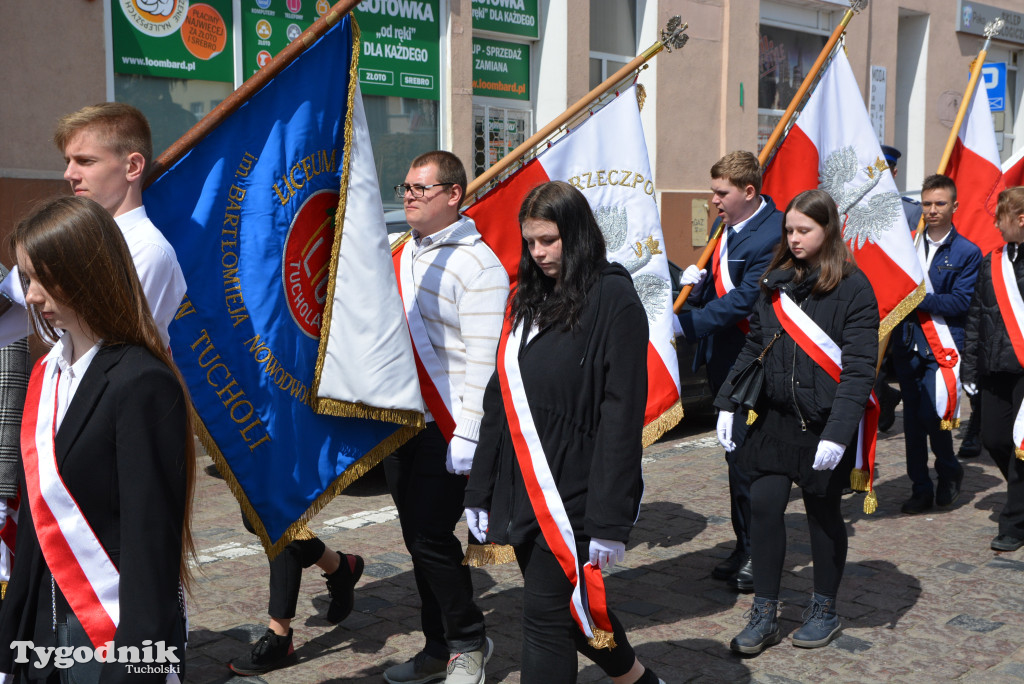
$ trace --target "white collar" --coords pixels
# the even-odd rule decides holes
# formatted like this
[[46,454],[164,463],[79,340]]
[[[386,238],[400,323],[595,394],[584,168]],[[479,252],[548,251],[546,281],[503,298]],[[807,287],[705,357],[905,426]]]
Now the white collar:
[[102,340],[97,341],[91,348],[76,361],[72,363],[71,359],[74,352],[73,345],[70,335],[64,334],[58,341],[50,353],[55,359],[58,369],[62,372],[69,372],[72,377],[82,377],[86,371],[102,345]]
[[115,221],[121,230],[125,231],[140,223],[148,218],[147,212],[144,206],[143,205],[114,217]]
[[767,203],[762,195],[760,198],[760,204],[758,208],[751,216],[735,225],[731,226],[734,233],[738,233],[766,207]]

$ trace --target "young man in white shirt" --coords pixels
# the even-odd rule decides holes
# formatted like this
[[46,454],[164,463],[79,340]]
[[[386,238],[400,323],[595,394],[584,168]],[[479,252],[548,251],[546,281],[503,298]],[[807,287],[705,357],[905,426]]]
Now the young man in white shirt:
[[402,199],[413,238],[400,248],[398,275],[414,347],[425,372],[421,385],[427,410],[427,428],[384,460],[389,487],[399,513],[405,543],[413,560],[414,572],[422,604],[421,619],[426,645],[411,661],[387,668],[383,678],[391,684],[438,682],[473,684],[484,681],[484,666],[494,646],[485,634],[483,615],[475,603],[468,566],[462,566],[463,548],[453,531],[463,512],[464,493],[479,434],[484,390],[492,374],[509,287],[508,277],[499,260],[483,241],[472,220],[459,214],[466,187],[466,173],[460,160],[448,151],[433,151],[415,158],[403,184],[396,187],[396,196]]

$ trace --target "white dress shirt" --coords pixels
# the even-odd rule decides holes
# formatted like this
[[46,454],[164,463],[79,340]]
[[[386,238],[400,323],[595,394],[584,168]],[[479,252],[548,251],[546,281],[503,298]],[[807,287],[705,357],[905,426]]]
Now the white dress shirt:
[[[115,218],[129,249],[153,317],[164,345],[169,343],[168,328],[186,291],[186,284],[173,247],[148,218],[144,207],[138,207]],[[10,344],[33,332],[30,321],[26,315],[27,307],[21,285],[19,270],[16,265],[7,278],[0,282],[0,292],[16,304],[0,317],[0,347]]]

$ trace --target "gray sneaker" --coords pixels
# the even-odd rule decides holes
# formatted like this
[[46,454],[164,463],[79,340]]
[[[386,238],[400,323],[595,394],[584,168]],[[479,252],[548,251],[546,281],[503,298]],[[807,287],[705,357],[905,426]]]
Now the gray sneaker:
[[452,654],[447,666],[447,676],[444,680],[446,684],[483,684],[485,680],[485,665],[492,655],[494,647],[493,642],[490,638],[486,636],[484,648],[469,652]]
[[422,650],[412,659],[404,663],[392,666],[383,673],[384,680],[390,684],[425,684],[444,681],[447,673],[447,660],[435,658]]

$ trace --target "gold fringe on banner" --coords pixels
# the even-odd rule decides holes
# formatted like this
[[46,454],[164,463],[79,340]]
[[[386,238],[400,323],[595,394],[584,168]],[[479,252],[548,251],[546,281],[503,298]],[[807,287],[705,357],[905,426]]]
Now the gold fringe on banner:
[[678,424],[683,417],[684,410],[679,399],[673,405],[652,422],[643,428],[642,439],[642,444],[644,448],[648,447],[655,442],[663,435]]
[[472,567],[482,567],[488,565],[497,565],[511,563],[516,561],[514,549],[511,545],[501,545],[493,544],[469,544],[462,564]]
[[864,500],[863,509],[864,513],[869,515],[875,513],[878,507],[877,497],[873,489],[867,495]]
[[2,581],[0,584],[0,600],[3,600],[5,598],[8,582]]
[[879,328],[879,340],[884,340],[901,321],[914,310],[923,299],[926,293],[925,286],[923,281],[914,291],[905,298],[891,311],[886,316],[880,323]]
[[616,644],[613,633],[599,629],[595,628],[593,630],[594,636],[587,641],[592,648],[599,649],[606,649],[611,650],[615,648],[617,644]]

